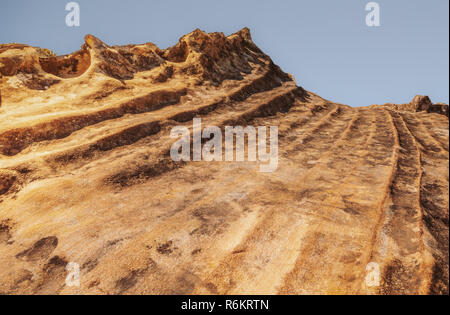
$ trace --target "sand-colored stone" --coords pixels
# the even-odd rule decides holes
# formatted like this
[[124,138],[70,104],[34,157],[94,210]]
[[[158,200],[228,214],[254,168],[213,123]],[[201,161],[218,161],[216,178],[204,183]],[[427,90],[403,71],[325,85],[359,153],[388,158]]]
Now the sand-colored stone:
[[[448,294],[449,124],[446,115],[392,106],[353,108],[326,100],[297,86],[293,78],[282,71],[253,43],[248,28],[227,37],[220,33],[206,34],[198,29],[182,38],[175,46],[162,50],[153,44],[109,46],[89,34],[80,52],[58,58],[47,50],[18,44],[0,45],[0,265],[0,293],[9,294],[402,294]],[[171,144],[170,131],[173,126],[184,125],[191,128],[193,117],[201,117],[204,126],[246,125],[279,127],[279,166],[275,173],[261,173],[256,162],[173,162],[168,154]],[[66,286],[66,266],[71,261],[81,266],[81,287]],[[368,287],[366,266],[372,262],[379,265],[381,273],[380,287]]]

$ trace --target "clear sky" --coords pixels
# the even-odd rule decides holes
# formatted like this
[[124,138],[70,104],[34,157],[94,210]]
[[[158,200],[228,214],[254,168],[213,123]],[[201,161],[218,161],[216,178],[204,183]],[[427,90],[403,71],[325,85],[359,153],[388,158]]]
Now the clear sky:
[[365,7],[369,0],[220,0],[78,0],[81,11],[81,27],[69,28],[65,23],[66,13],[65,6],[70,0],[0,0],[0,43],[18,42],[51,49],[60,55],[80,49],[85,34],[94,34],[109,45],[152,42],[163,49],[176,43],[179,37],[197,28],[210,32],[219,31],[230,34],[247,25],[251,29],[254,42],[285,71],[294,74],[297,84],[330,100],[354,106],[362,106],[389,102],[400,103],[408,102],[417,94],[429,95],[434,102],[449,102],[449,0],[379,0],[381,27],[368,27],[365,21],[367,13]]

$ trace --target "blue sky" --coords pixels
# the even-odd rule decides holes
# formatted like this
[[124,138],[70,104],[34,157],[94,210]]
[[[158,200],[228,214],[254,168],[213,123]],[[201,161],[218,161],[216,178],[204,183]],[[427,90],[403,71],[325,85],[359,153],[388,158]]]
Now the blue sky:
[[179,37],[197,28],[210,32],[219,31],[230,34],[247,25],[251,29],[254,42],[285,71],[294,74],[297,84],[330,100],[354,106],[362,106],[389,102],[400,103],[408,102],[417,94],[429,95],[434,102],[449,102],[449,0],[378,0],[381,11],[381,27],[368,27],[365,22],[366,13],[365,6],[370,0],[281,0],[276,1],[256,0],[164,0],[78,0],[81,11],[81,26],[72,28],[65,25],[65,6],[70,0],[0,0],[0,43],[18,42],[51,49],[61,55],[79,49],[85,34],[91,33],[111,45],[118,44],[153,42],[163,49],[176,43]]

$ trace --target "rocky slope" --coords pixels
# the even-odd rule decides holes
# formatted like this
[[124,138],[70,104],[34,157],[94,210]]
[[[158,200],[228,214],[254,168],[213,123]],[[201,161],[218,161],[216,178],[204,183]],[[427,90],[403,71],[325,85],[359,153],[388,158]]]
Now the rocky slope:
[[[248,28],[229,36],[197,30],[181,38],[175,46],[163,50],[150,43],[139,45],[109,46],[89,34],[81,50],[66,56],[55,56],[48,50],[17,44],[0,45],[0,265],[0,294],[136,294],[448,294],[449,180],[449,122],[445,115],[395,106],[350,107],[328,101],[297,86],[293,78],[282,71],[252,41]],[[192,128],[193,117],[201,117],[203,124],[223,127],[229,125],[279,126],[279,165],[274,173],[261,173],[256,162],[173,162],[169,154],[171,145],[170,130],[179,124]],[[67,265],[72,262],[80,265],[80,286],[66,285]],[[376,263],[381,272],[379,285],[367,285],[369,263]]]

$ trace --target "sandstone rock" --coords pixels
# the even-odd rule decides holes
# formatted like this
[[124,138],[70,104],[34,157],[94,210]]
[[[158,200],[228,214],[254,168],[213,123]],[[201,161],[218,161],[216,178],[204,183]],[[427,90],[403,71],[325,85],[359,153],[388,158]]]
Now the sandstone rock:
[[[0,45],[0,87],[2,99],[0,117],[0,264],[0,292],[7,294],[342,294],[448,294],[449,185],[448,118],[434,113],[448,112],[448,106],[431,103],[428,97],[416,96],[411,103],[355,108],[331,102],[303,89],[254,44],[249,29],[228,36],[196,30],[184,36],[172,47],[160,49],[153,44],[110,46],[89,34],[80,50],[65,56],[55,56],[47,50],[20,44]],[[192,118],[201,118],[203,126],[278,126],[278,169],[272,173],[260,173],[258,162],[172,161],[169,152],[173,142],[169,131],[180,124],[192,131]],[[68,286],[65,281],[68,265],[80,267],[80,287]],[[372,271],[380,271],[379,283],[373,285],[366,280]]]
[[410,103],[402,104],[395,104],[389,103],[382,105],[372,105],[368,107],[373,108],[385,108],[392,109],[398,111],[421,112],[434,113],[438,113],[444,115],[448,117],[448,105],[441,103],[433,104],[428,96],[416,95]]
[[426,96],[416,95],[413,99],[411,103],[411,104],[415,109],[417,111],[425,111],[427,112],[432,105],[431,101],[428,96]]
[[432,113],[436,113],[444,115],[448,117],[449,117],[449,105],[447,104],[441,103],[431,104],[430,106],[427,111],[427,112]]

